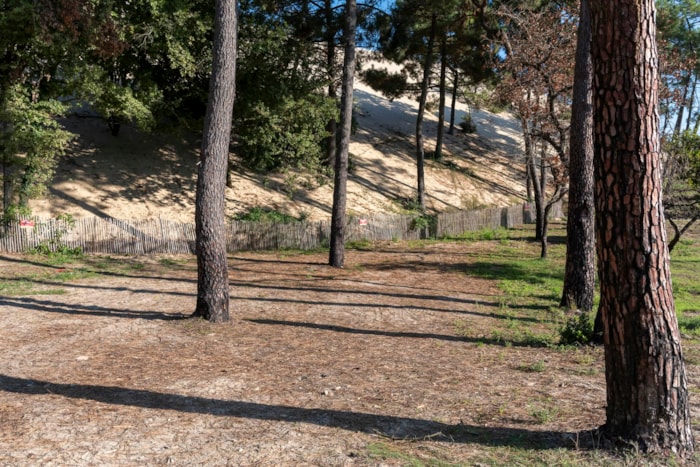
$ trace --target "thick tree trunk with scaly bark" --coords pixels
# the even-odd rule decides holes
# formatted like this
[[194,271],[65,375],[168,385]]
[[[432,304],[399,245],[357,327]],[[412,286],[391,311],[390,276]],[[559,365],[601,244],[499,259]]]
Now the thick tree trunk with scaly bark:
[[605,350],[607,392],[607,420],[603,430],[611,439],[632,443],[643,451],[691,455],[693,447],[686,375],[672,291],[664,217],[661,201],[661,167],[659,154],[658,77],[654,0],[591,0],[592,28],[592,55],[594,71],[594,155],[597,247]]

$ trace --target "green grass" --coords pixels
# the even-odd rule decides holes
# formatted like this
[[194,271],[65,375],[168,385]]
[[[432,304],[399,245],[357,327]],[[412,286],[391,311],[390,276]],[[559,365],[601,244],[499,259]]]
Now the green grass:
[[299,217],[299,218],[270,209],[258,207],[253,207],[246,212],[236,215],[234,219],[242,221],[263,222],[286,223],[297,222],[302,221],[304,216]]
[[47,271],[39,273],[17,275],[4,279],[0,283],[0,295],[7,296],[38,295],[58,295],[66,293],[65,289],[58,287],[47,288],[45,285],[54,285],[57,283],[64,283],[91,277],[95,277],[97,274],[86,269],[79,268],[77,269],[64,269],[53,271]]
[[401,466],[420,467],[444,467],[459,466],[460,464],[451,463],[443,459],[441,459],[433,453],[428,454],[416,452],[408,452],[398,445],[394,445],[387,443],[380,442],[371,444],[367,446],[367,453],[369,458],[375,460],[388,460],[399,461]]
[[59,265],[72,264],[83,260],[85,256],[80,248],[71,248],[63,246],[60,246],[52,250],[50,246],[46,244],[42,244],[29,251],[29,254],[36,258],[40,262],[50,265]]
[[463,234],[450,238],[451,240],[470,241],[468,242],[498,240],[505,244],[510,237],[510,230],[503,228],[496,229],[486,229],[475,231],[464,232]]
[[366,239],[361,239],[363,240],[359,240],[347,242],[346,241],[345,248],[349,249],[369,251],[373,249],[374,245],[371,241]]
[[14,279],[0,281],[0,296],[11,296],[26,295],[31,294],[34,288],[34,282],[26,278],[12,278]]
[[[430,447],[420,440],[412,441],[391,441],[372,443],[367,446],[364,456],[373,464],[384,461],[392,465],[416,467],[489,466],[544,467],[554,466],[571,467],[645,467],[691,465],[681,463],[672,456],[642,455],[632,449],[625,451],[612,452],[597,447],[601,440],[596,440],[593,433],[570,434],[570,447],[554,447],[547,449],[532,448],[543,444],[545,433],[536,440],[529,439],[537,435],[511,435],[496,439],[492,438],[488,432],[483,433],[477,428],[472,428],[467,436],[468,443],[475,445],[466,459],[449,459],[443,452]],[[534,423],[546,423],[545,419],[556,418],[556,410],[535,405],[530,408]],[[700,459],[697,454],[693,459],[696,463]]]
[[505,243],[502,239],[493,239],[495,247],[490,253],[478,256],[475,261],[465,264],[463,271],[466,275],[495,281],[501,293],[497,300],[500,304],[499,313],[508,318],[495,323],[490,337],[496,343],[504,345],[520,345],[534,347],[548,347],[558,344],[560,332],[565,322],[564,312],[558,308],[563,284],[565,257],[564,244],[551,245],[549,257],[544,259],[539,258],[539,245],[534,242],[519,240],[520,232],[513,232]]
[[[503,295],[499,299],[502,313],[510,317],[510,321],[521,322],[525,319],[536,320],[541,325],[529,330],[523,330],[521,325],[515,331],[506,322],[492,330],[492,339],[501,344],[544,346],[556,344],[560,333],[569,325],[571,317],[559,308],[564,275],[566,250],[563,242],[552,242],[549,247],[549,256],[545,259],[539,259],[539,245],[531,240],[532,230],[516,229],[503,233],[485,231],[465,233],[464,240],[493,240],[495,248],[465,266],[464,272],[468,275],[495,281]],[[674,300],[681,330],[684,334],[700,338],[700,282],[697,278],[700,270],[700,235],[683,238],[671,254],[671,268],[674,291]],[[563,238],[566,233],[561,224],[554,224],[549,237]],[[593,308],[597,310],[598,296]]]
[[674,300],[681,330],[685,334],[700,338],[700,282],[697,277],[700,270],[700,240],[684,238],[678,243],[671,254],[671,269],[674,294]]

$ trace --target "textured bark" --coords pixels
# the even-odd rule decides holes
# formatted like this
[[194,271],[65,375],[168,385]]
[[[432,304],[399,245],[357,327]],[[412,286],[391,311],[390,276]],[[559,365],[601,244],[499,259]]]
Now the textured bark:
[[561,302],[561,306],[586,311],[592,311],[595,288],[595,242],[594,219],[593,134],[592,80],[590,12],[588,0],[581,0],[575,67],[569,154],[569,196],[567,224],[567,250],[565,276]]
[[425,181],[424,168],[425,162],[424,141],[423,128],[424,118],[433,60],[433,52],[437,26],[437,16],[433,13],[431,21],[430,35],[426,52],[424,66],[418,112],[416,123],[416,149],[417,171],[417,181],[418,201],[420,206],[421,212],[425,212],[426,207],[425,200]]
[[674,452],[682,456],[690,455],[693,450],[686,375],[672,292],[664,218],[661,200],[661,171],[659,153],[658,78],[654,0],[591,0],[592,30],[592,55],[594,71],[594,154],[597,248],[601,295],[600,307],[604,330],[607,394],[607,421],[602,430],[613,439],[635,444],[640,450],[650,452]]
[[205,118],[196,193],[195,217],[196,229],[196,249],[198,268],[198,279],[197,302],[194,314],[214,322],[224,322],[229,320],[229,287],[225,229],[225,190],[233,107],[235,94],[237,8],[235,0],[217,0],[216,4],[212,69],[207,110]]
[[334,189],[331,225],[331,240],[329,256],[329,265],[336,267],[344,267],[344,251],[346,216],[347,183],[349,147],[351,134],[354,82],[354,78],[356,63],[356,37],[357,15],[356,0],[346,0],[346,10],[345,53],[343,71],[343,86],[341,99],[340,138],[335,166]]

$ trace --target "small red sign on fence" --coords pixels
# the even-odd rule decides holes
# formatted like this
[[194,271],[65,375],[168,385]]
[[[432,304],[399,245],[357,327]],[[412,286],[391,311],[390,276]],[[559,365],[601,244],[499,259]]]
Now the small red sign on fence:
[[23,219],[21,220],[20,220],[19,224],[21,228],[32,228],[36,225],[35,224],[34,220],[31,220]]

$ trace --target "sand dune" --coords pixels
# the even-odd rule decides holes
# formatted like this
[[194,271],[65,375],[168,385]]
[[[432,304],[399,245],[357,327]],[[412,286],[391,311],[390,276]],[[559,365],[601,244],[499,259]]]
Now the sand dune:
[[[73,117],[65,120],[65,127],[78,135],[68,155],[61,160],[47,198],[31,201],[34,215],[51,218],[64,213],[77,217],[108,216],[125,219],[140,219],[158,217],[185,222],[193,221],[198,143],[192,135],[144,134],[124,125],[119,136],[113,138],[103,120]],[[519,127],[511,115],[472,110],[472,119],[477,125],[477,134],[446,135],[444,150],[446,157],[442,163],[428,161],[426,168],[427,206],[434,211],[468,208],[479,205],[506,205],[521,201],[525,195]],[[389,101],[361,82],[356,85],[355,96],[358,124],[350,149],[354,169],[348,180],[348,212],[353,213],[396,212],[401,210],[400,200],[414,197],[416,187],[415,136],[416,102],[408,97]],[[269,208],[297,216],[303,214],[314,220],[329,218],[332,204],[332,188],[330,179],[321,185],[313,175],[291,172],[266,175],[238,171],[233,178],[233,187],[227,190],[227,216],[257,207]],[[427,116],[425,126],[426,152],[433,151],[437,129],[436,112]],[[468,109],[464,104],[457,108],[456,121],[460,121]]]

